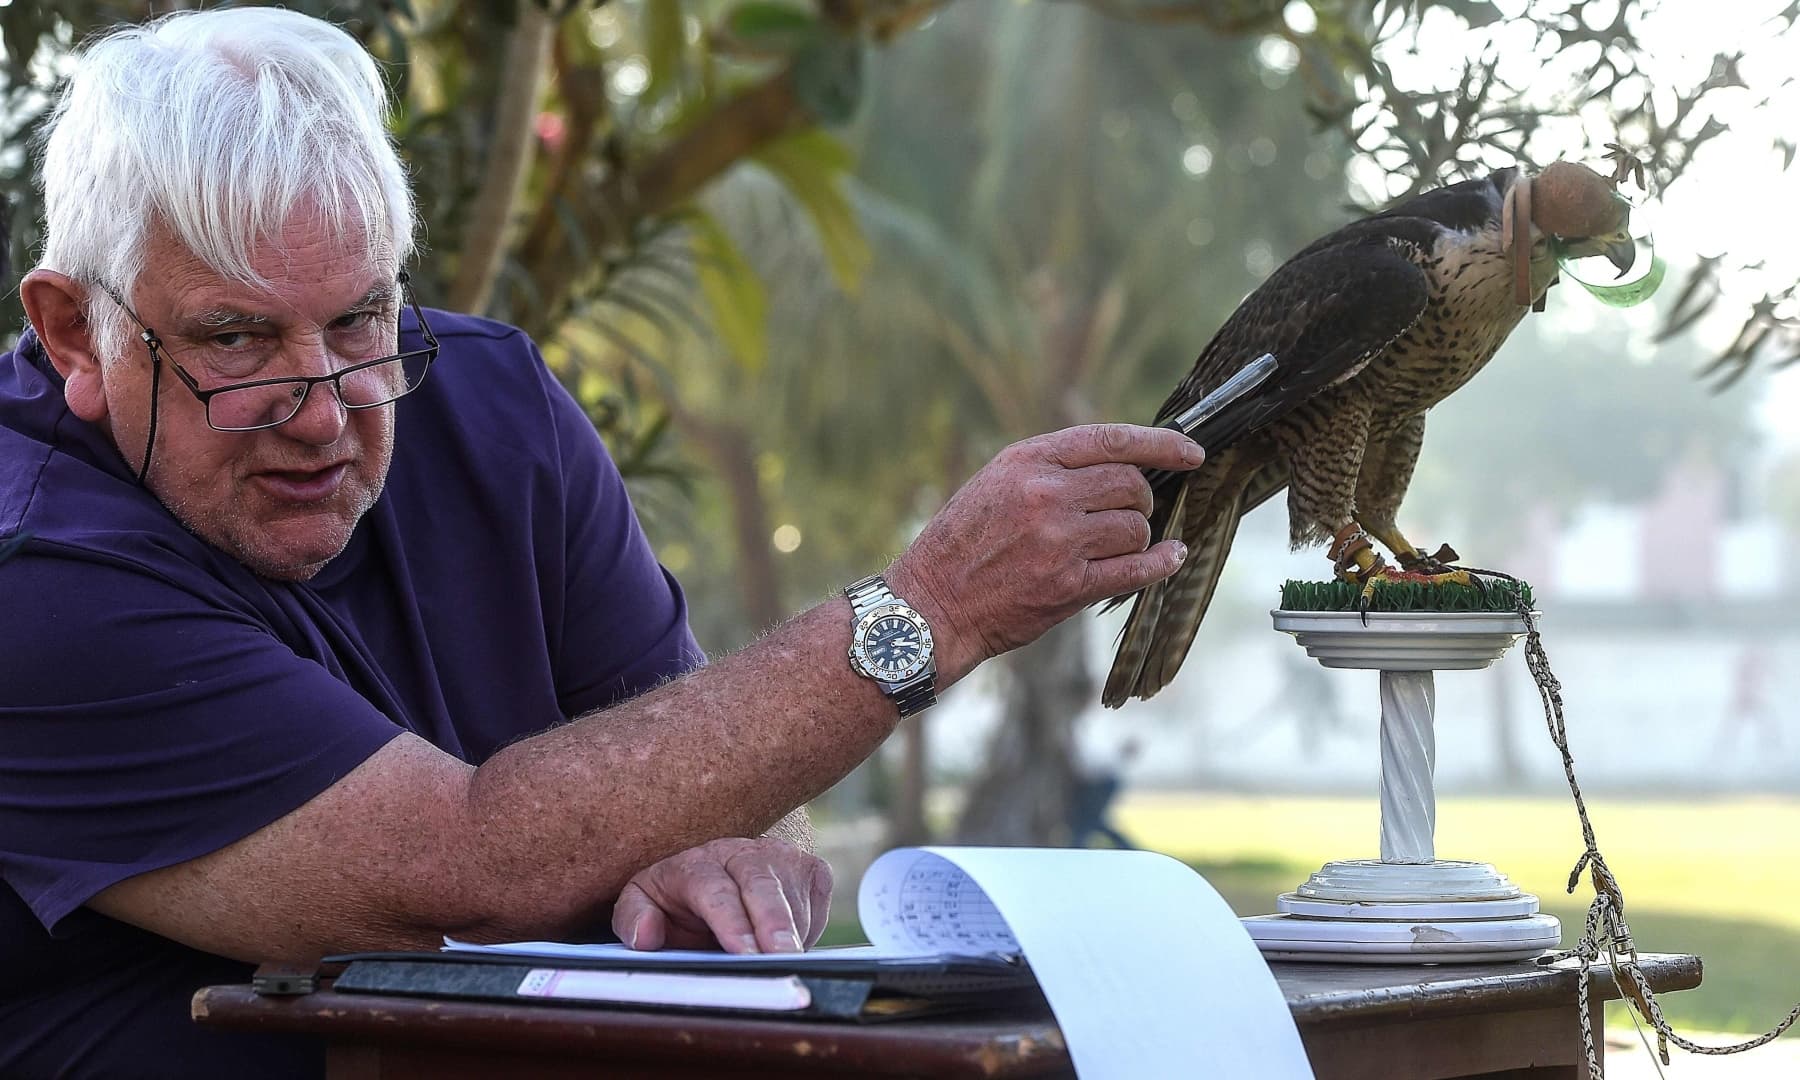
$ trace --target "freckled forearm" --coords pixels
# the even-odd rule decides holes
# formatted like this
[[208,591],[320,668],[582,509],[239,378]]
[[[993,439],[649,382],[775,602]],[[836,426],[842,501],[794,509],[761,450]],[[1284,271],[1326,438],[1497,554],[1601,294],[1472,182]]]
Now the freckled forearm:
[[679,851],[721,836],[785,835],[806,819],[788,820],[798,806],[827,789],[871,753],[897,724],[897,710],[874,684],[853,674],[844,658],[850,627],[848,604],[839,597],[799,616],[744,650],[638,698],[508,747],[477,769],[469,786],[466,808],[479,880],[469,884],[477,890],[497,889],[489,910],[522,932],[544,923],[574,925],[592,918],[639,869]]

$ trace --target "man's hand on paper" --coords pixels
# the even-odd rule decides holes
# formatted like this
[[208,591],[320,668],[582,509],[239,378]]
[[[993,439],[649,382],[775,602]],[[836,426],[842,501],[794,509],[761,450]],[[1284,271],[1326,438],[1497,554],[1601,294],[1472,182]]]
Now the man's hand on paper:
[[1205,454],[1190,438],[1172,429],[1098,423],[1052,432],[1009,445],[962,486],[885,575],[895,592],[923,613],[934,629],[940,685],[956,681],[981,661],[1026,644],[1090,604],[1141,588],[1174,574],[1186,556],[1182,543],[1170,539],[1152,545],[1148,517],[1154,502],[1142,468],[1185,472],[1202,464]]
[[755,839],[726,838],[712,841],[662,860],[637,874],[625,885],[614,908],[612,927],[622,942],[635,949],[721,947],[731,953],[795,952],[816,943],[828,920],[832,883],[829,864],[785,840],[766,837]]

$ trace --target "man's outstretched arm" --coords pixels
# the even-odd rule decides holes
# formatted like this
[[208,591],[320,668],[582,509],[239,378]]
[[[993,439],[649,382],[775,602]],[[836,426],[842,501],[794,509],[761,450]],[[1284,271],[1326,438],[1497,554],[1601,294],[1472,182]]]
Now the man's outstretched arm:
[[[507,747],[476,769],[406,733],[299,809],[219,851],[113,885],[90,903],[101,912],[208,951],[245,959],[304,957],[357,948],[434,948],[442,934],[534,938],[570,933],[602,917],[635,876],[663,866],[721,837],[758,837],[865,759],[895,727],[898,711],[874,684],[854,674],[846,661],[851,622],[848,602],[839,596],[803,613],[744,650],[645,695]],[[1039,436],[1007,448],[964,486],[887,572],[888,581],[935,627],[940,687],[953,684],[981,661],[1029,642],[1085,606],[1170,576],[1186,554],[1174,540],[1149,546],[1150,494],[1139,468],[1188,469],[1200,463],[1198,448],[1175,431],[1098,424]],[[733,848],[704,865],[717,889],[748,888],[764,848]],[[767,927],[750,911],[759,940]]]

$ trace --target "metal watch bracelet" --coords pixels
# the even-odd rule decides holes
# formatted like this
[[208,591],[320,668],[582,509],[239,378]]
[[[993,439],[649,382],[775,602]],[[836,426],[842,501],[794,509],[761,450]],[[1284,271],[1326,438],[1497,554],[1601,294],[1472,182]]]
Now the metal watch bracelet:
[[[898,707],[902,719],[927,709],[936,703],[935,688],[935,664],[931,664],[925,671],[904,683],[885,683],[874,680]],[[853,626],[869,611],[888,603],[906,603],[895,594],[880,575],[873,575],[849,585],[844,591],[852,607],[852,622]]]

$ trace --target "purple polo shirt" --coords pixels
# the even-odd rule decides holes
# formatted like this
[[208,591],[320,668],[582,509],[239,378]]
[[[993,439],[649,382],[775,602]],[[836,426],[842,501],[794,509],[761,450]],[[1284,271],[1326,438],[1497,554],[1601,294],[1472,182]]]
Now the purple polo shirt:
[[[0,668],[0,1076],[306,1076],[322,1071],[322,1051],[309,1039],[215,1033],[189,1022],[189,998],[202,984],[247,981],[250,966],[185,947],[82,907],[93,895],[121,880],[218,850],[308,802],[405,729],[466,761],[479,764],[508,742],[638,693],[704,661],[688,628],[683,594],[648,548],[619,476],[590,423],[519,330],[485,320],[430,312],[442,353],[421,388],[397,403],[395,456],[384,494],[356,529],[348,549],[308,583],[266,581],[186,531],[133,477],[106,436],[67,411],[59,378],[29,333],[0,363],[0,553]],[[423,346],[410,312],[403,326],[404,349]]]

